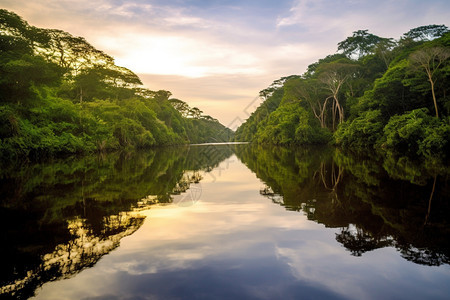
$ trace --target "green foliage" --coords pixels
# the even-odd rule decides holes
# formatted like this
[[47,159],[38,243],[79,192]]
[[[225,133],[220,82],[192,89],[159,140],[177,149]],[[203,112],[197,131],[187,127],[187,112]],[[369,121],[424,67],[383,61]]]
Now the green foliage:
[[[164,112],[176,111],[186,118],[184,120],[172,117],[175,114],[171,114],[169,119],[176,133],[177,132],[182,132],[191,143],[205,143],[228,142],[234,140],[234,132],[220,123],[217,119],[215,119],[208,115],[203,115],[202,111],[196,107],[192,108],[186,103],[178,99],[169,99],[169,101],[163,103],[169,103],[173,108],[164,110]],[[182,128],[183,123],[186,129]],[[166,119],[163,116],[162,119]]]
[[[338,145],[356,150],[371,148],[379,149],[384,148],[392,152],[423,156],[446,155],[449,146],[450,88],[448,84],[450,77],[450,35],[445,25],[430,25],[412,29],[398,41],[388,38],[382,38],[363,30],[355,31],[352,36],[338,44],[339,53],[327,56],[308,66],[307,71],[301,76],[294,75],[282,78],[260,93],[265,101],[261,105],[236,131],[236,141],[253,141],[261,143],[284,144],[326,143],[332,141],[331,134]],[[430,116],[431,111],[435,112],[436,118]]]
[[[283,96],[281,101],[280,106],[287,104],[293,103],[294,102],[298,102],[301,95],[301,94],[299,90],[300,83],[304,80],[297,76],[286,81],[283,86],[284,90]],[[306,100],[305,103],[302,103],[307,105]]]
[[38,85],[51,85],[55,86],[59,83],[59,79],[62,73],[60,69],[57,65],[45,61],[42,57],[26,54],[19,56],[7,51],[0,56],[0,102],[18,102],[25,103],[32,100],[35,96],[33,88]]
[[233,140],[234,136],[234,132],[220,123],[216,120],[200,119],[187,119],[188,136],[191,143],[207,143],[228,142]]
[[268,120],[260,125],[255,136],[259,143],[280,145],[299,144],[316,144],[325,143],[329,141],[330,136],[325,129],[320,128],[318,123],[304,107],[298,102],[283,105],[269,115]]
[[37,157],[66,153],[75,153],[112,150],[123,148],[146,148],[155,146],[218,141],[229,141],[234,133],[210,116],[204,116],[199,108],[189,109],[189,115],[175,109],[169,101],[170,91],[152,91],[136,87],[142,83],[138,76],[128,69],[115,65],[113,58],[89,44],[84,38],[75,37],[64,31],[52,29],[40,29],[32,26],[15,14],[2,9],[0,15],[0,155],[3,159],[21,155]]
[[376,45],[386,39],[380,37],[370,33],[366,30],[359,30],[352,33],[352,37],[349,37],[345,40],[339,43],[338,44],[338,50],[342,51],[346,56],[350,57],[353,55],[359,58],[371,53],[374,52]]
[[450,125],[447,120],[443,121],[429,115],[428,109],[418,109],[402,115],[392,117],[384,128],[384,145],[389,149],[395,149],[404,153],[415,154],[427,156],[432,156],[440,154],[445,154],[449,150],[450,130]]
[[381,137],[383,132],[383,125],[381,121],[381,110],[370,110],[362,113],[359,117],[355,118],[352,122],[348,122],[341,124],[335,134],[336,143],[345,147],[358,148],[362,148],[366,146],[375,146],[375,145]]
[[236,131],[235,136],[235,141],[240,141],[249,142],[254,140],[259,127],[264,126],[270,114],[277,109],[281,101],[284,94],[284,89],[278,88],[274,89],[270,88],[270,92],[266,89],[259,93],[265,95],[266,99],[250,116]]
[[339,60],[345,58],[347,58],[345,54],[338,53],[334,53],[336,54],[329,55],[322,59],[320,59],[316,62],[311,64],[307,67],[307,71],[303,74],[303,77],[308,78],[314,77],[316,74],[317,69],[320,65],[328,63]]
[[304,121],[306,113],[306,111],[296,104],[291,103],[280,107],[272,113],[270,114],[268,119],[264,126],[259,128],[257,134],[257,138],[258,142],[262,143],[285,144],[289,144],[293,143],[294,139],[294,135],[296,130],[296,126],[301,120]]
[[442,36],[446,33],[450,32],[449,31],[448,27],[444,25],[428,25],[424,26],[421,26],[410,30],[401,37],[404,39],[411,39],[417,41],[429,41]]

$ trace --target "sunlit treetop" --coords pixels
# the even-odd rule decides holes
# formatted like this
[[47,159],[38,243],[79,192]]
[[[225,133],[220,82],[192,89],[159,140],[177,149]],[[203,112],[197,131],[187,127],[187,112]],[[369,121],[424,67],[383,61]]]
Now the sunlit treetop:
[[428,25],[424,26],[421,26],[410,30],[402,36],[402,39],[411,39],[415,41],[429,41],[442,36],[449,31],[448,27],[444,25]]
[[110,56],[102,51],[97,49],[81,37],[76,37],[64,31],[55,29],[43,29],[32,26],[15,13],[0,8],[0,37],[2,41],[0,51],[13,51],[17,53],[24,53],[33,54],[42,57],[49,62],[55,63],[60,67],[65,70],[65,77],[74,77],[82,73],[86,73],[90,70],[95,69],[104,76],[104,80],[112,82],[116,85],[124,86],[133,85],[141,85],[142,83],[136,74],[126,68],[115,65],[114,58]]

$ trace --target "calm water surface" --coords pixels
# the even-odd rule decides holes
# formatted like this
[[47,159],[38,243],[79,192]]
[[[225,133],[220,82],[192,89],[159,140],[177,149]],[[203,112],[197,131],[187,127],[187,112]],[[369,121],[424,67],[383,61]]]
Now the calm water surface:
[[450,299],[450,202],[449,167],[429,162],[419,165],[405,158],[357,156],[330,148],[299,149],[267,148],[248,145],[212,145],[161,149],[140,153],[109,154],[101,157],[73,158],[41,164],[3,166],[1,173],[1,251],[0,298],[73,299]]

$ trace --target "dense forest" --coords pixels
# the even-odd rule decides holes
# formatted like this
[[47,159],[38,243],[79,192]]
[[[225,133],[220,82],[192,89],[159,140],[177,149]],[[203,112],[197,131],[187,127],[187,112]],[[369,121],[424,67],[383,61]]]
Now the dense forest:
[[293,75],[274,81],[272,85],[260,92],[260,96],[264,101],[248,119],[236,131],[235,140],[280,145],[319,144],[332,143],[355,150],[362,149],[380,149],[415,156],[432,156],[448,153],[450,149],[450,51],[450,34],[446,25],[428,25],[412,29],[397,40],[377,36],[366,30],[355,31],[352,36],[339,43],[337,52],[310,65],[302,76]]
[[309,65],[305,73],[281,78],[259,93],[264,103],[237,129],[236,134],[196,107],[192,108],[184,101],[172,98],[170,92],[164,90],[154,91],[143,88],[140,78],[130,70],[116,65],[112,57],[94,47],[84,39],[60,30],[38,28],[30,25],[19,16],[6,10],[0,10],[0,158],[24,156],[40,157],[57,154],[102,151],[126,148],[146,148],[156,146],[236,140],[281,145],[319,144],[332,143],[353,149],[384,149],[413,155],[432,156],[450,152],[450,103],[449,98],[450,58],[450,34],[446,25],[430,25],[413,28],[397,40],[377,36],[360,29],[338,44],[337,52]]
[[146,148],[154,146],[194,143],[228,141],[232,138],[233,132],[197,108],[192,108],[186,103],[178,99],[171,99],[171,92],[163,90],[154,91],[143,88],[140,78],[130,70],[116,65],[112,57],[94,47],[81,37],[76,37],[64,31],[53,29],[43,29],[32,26],[15,13],[0,8],[0,158],[7,158],[23,156],[40,157],[57,154],[102,151],[127,148]]

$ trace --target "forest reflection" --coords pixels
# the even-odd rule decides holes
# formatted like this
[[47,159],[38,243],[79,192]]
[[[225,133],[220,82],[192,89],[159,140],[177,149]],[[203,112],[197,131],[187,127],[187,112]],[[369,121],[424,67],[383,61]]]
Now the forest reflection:
[[[119,246],[121,239],[135,232],[144,222],[143,210],[148,210],[153,205],[170,203],[182,206],[191,205],[200,198],[199,183],[222,162],[234,154],[264,183],[259,192],[275,204],[303,214],[310,220],[331,228],[337,228],[335,240],[356,257],[382,247],[393,247],[407,260],[421,265],[436,266],[450,263],[450,208],[449,167],[431,161],[417,162],[404,157],[352,154],[331,147],[309,148],[287,148],[250,145],[212,145],[164,148],[143,152],[126,152],[78,158],[72,157],[38,164],[22,163],[3,165],[0,170],[0,225],[2,229],[0,255],[0,297],[27,299],[44,283],[70,277],[84,269],[91,267],[104,255]],[[224,189],[233,189],[232,185]]]
[[213,147],[175,147],[137,153],[115,153],[104,155],[79,158],[73,157],[55,161],[36,164],[19,163],[2,166],[0,173],[0,225],[2,229],[0,257],[0,297],[13,297],[19,299],[26,299],[33,295],[37,287],[46,282],[70,277],[84,269],[92,266],[103,256],[118,246],[122,238],[133,233],[143,224],[144,218],[139,212],[151,207],[154,203],[172,203],[175,195],[186,192],[192,185],[200,182],[205,172],[209,172],[233,153],[229,147]]
[[395,247],[406,260],[423,265],[436,266],[450,263],[450,235],[449,168],[438,162],[417,162],[405,157],[383,156],[370,153],[356,155],[333,148],[295,148],[254,146],[237,146],[236,154],[265,184],[259,193],[290,210],[303,212],[308,219],[332,228],[340,228],[335,240],[341,244],[354,256],[360,256],[369,251],[388,246]]

